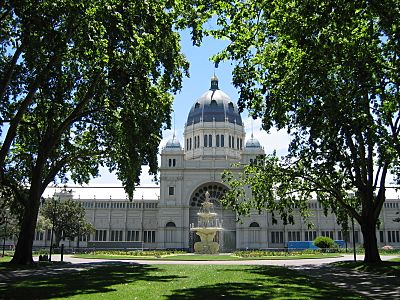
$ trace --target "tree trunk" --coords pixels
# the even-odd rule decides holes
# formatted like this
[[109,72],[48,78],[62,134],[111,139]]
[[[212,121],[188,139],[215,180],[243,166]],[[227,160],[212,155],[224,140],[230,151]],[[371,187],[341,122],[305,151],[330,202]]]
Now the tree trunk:
[[24,210],[24,213],[19,236],[17,244],[14,255],[11,261],[12,264],[17,264],[30,265],[34,263],[32,255],[32,249],[35,231],[40,201],[40,194],[33,192],[31,189],[28,200]]
[[378,248],[376,234],[376,220],[375,222],[372,218],[368,218],[364,220],[363,219],[363,224],[361,224],[361,228],[363,236],[364,242],[364,247],[365,253],[364,262],[367,263],[374,263],[381,262],[381,260]]

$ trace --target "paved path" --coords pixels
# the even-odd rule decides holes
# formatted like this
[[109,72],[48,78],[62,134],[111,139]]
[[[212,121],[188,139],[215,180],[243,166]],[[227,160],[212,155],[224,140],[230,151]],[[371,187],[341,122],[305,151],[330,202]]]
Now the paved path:
[[[64,255],[64,261],[72,263],[64,265],[47,267],[38,269],[16,270],[4,272],[0,270],[0,284],[5,284],[11,280],[27,278],[33,276],[50,276],[68,272],[85,270],[101,266],[119,263],[127,263],[147,265],[168,264],[182,264],[233,265],[274,265],[287,267],[296,270],[305,274],[333,284],[343,288],[357,292],[372,299],[400,299],[400,278],[394,276],[378,275],[365,272],[357,272],[346,269],[331,267],[327,264],[338,261],[349,261],[353,260],[353,255],[347,255],[337,258],[313,259],[289,260],[247,260],[225,261],[181,261],[159,260],[117,260],[95,259],[87,259],[75,258],[69,255]],[[397,256],[382,256],[382,260],[388,260]],[[60,261],[59,255],[53,255],[53,261]],[[364,257],[360,255],[356,258],[361,261]]]

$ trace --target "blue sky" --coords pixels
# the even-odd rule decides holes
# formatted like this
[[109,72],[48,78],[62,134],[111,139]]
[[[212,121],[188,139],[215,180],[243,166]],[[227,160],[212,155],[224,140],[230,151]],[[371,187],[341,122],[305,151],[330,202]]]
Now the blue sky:
[[[218,41],[211,38],[206,38],[201,47],[195,47],[191,43],[189,31],[181,32],[182,42],[181,40],[182,50],[190,64],[189,72],[190,78],[184,78],[182,90],[175,96],[173,107],[175,117],[172,117],[173,123],[177,137],[183,146],[183,133],[184,127],[188,113],[195,100],[201,96],[210,86],[210,79],[214,71],[219,79],[219,88],[227,94],[236,102],[238,98],[238,91],[232,86],[232,74],[233,66],[231,62],[221,62],[216,70],[214,64],[210,61],[210,57],[224,48],[228,43],[228,41]],[[246,129],[246,138],[249,139],[253,128],[254,136],[258,139],[268,154],[277,149],[277,154],[285,154],[287,148],[289,139],[285,131],[277,132],[272,130],[270,135],[260,130],[260,120],[252,121],[244,111],[242,116]],[[92,180],[90,184],[118,184],[119,182],[113,174],[109,174],[106,169],[101,169],[101,177]],[[152,177],[147,175],[147,168],[143,167],[142,172],[141,185],[154,185],[151,181]],[[166,130],[163,134],[163,139],[160,145],[160,152],[165,143],[173,136],[173,130]]]

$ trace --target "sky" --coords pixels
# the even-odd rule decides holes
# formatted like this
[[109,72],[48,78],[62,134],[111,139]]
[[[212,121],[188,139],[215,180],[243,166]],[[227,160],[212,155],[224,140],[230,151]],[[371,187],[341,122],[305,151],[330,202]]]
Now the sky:
[[[168,140],[172,138],[175,129],[176,136],[183,147],[183,133],[185,124],[190,108],[201,95],[210,88],[210,80],[214,72],[219,80],[219,88],[222,90],[236,103],[238,98],[238,90],[233,87],[232,80],[232,74],[233,66],[232,62],[220,62],[216,70],[213,62],[210,61],[210,57],[223,49],[228,43],[227,41],[215,40],[211,38],[205,38],[201,47],[193,47],[188,30],[181,33],[181,41],[182,51],[186,57],[190,64],[189,71],[190,77],[183,78],[182,90],[175,95],[173,106],[172,125],[172,129],[163,131],[163,138],[160,144],[160,152]],[[278,155],[282,155],[286,153],[288,147],[289,139],[287,133],[283,130],[279,132],[272,130],[270,134],[260,130],[261,120],[255,120],[253,122],[246,111],[241,114],[245,126],[246,134],[246,140],[250,138],[252,132],[264,148],[267,153],[272,153],[275,149]],[[90,185],[116,184],[120,184],[115,175],[109,173],[107,169],[103,168],[100,173],[101,177],[91,180]],[[152,181],[153,177],[148,175],[148,169],[145,165],[142,169],[141,186],[150,186],[155,184]]]

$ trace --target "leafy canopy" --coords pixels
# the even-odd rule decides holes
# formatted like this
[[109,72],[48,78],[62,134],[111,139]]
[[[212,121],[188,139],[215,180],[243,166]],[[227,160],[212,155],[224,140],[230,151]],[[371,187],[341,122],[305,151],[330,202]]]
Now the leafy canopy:
[[45,202],[40,211],[40,216],[44,217],[43,223],[51,224],[52,228],[54,227],[56,246],[62,238],[68,238],[71,240],[80,235],[86,235],[93,232],[95,230],[93,226],[85,220],[85,210],[81,203],[72,199],[62,200],[53,198],[45,201]]
[[[235,62],[233,84],[240,89],[239,109],[248,109],[253,118],[262,117],[263,127],[267,132],[273,127],[288,130],[291,136],[288,156],[281,159],[269,155],[258,165],[245,168],[245,177],[237,180],[228,172],[226,176],[228,184],[234,188],[227,194],[226,203],[237,207],[249,205],[235,196],[250,183],[259,186],[251,189],[255,196],[254,203],[257,209],[274,208],[277,204],[270,200],[276,196],[291,208],[295,199],[300,207],[315,193],[319,201],[338,215],[341,221],[345,221],[347,215],[354,217],[362,227],[366,249],[373,249],[373,256],[366,250],[366,259],[379,260],[375,237],[376,223],[384,201],[387,175],[390,171],[398,176],[399,167],[400,99],[400,28],[397,23],[400,18],[400,0],[368,1],[313,0],[309,1],[290,0],[264,1],[249,0],[228,2],[216,0],[209,3],[208,8],[216,18],[217,26],[206,33],[231,42],[223,51],[214,56],[214,61],[231,60]],[[353,197],[348,196],[347,192],[355,192]],[[198,1],[199,5],[204,5],[204,1]]]

